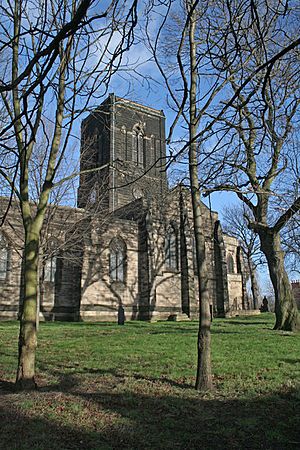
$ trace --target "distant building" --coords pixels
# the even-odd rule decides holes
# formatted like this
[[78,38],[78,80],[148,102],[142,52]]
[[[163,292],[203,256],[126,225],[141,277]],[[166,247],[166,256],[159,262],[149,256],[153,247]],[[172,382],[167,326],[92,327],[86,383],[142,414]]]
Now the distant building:
[[[42,318],[46,320],[108,320],[117,321],[118,311],[123,308],[126,319],[166,319],[170,317],[193,318],[198,316],[198,280],[195,271],[195,251],[192,215],[189,191],[181,185],[169,190],[166,176],[165,119],[163,112],[112,95],[82,122],[81,171],[77,209],[50,206],[44,232],[40,268],[40,309]],[[215,317],[236,314],[249,309],[245,286],[247,277],[239,244],[236,239],[223,234],[217,214],[201,204],[208,262],[211,308]],[[0,318],[17,318],[22,296],[22,230],[18,206],[14,204],[1,231],[0,250]],[[0,205],[4,209],[7,200],[3,198]]]

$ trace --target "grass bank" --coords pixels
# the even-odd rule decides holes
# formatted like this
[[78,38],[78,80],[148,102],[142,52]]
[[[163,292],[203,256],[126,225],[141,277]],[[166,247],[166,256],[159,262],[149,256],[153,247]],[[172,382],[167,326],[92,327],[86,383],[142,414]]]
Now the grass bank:
[[215,390],[211,393],[199,394],[193,389],[196,361],[197,323],[158,323],[128,322],[123,327],[114,324],[58,323],[41,323],[37,359],[37,373],[38,391],[31,393],[14,393],[13,387],[17,358],[18,323],[0,322],[0,448],[7,449],[127,449],[270,449],[274,450],[295,449],[300,447],[299,424],[300,396],[298,383],[300,379],[300,335],[272,331],[274,318],[270,313],[255,317],[214,320],[212,330],[212,355]]

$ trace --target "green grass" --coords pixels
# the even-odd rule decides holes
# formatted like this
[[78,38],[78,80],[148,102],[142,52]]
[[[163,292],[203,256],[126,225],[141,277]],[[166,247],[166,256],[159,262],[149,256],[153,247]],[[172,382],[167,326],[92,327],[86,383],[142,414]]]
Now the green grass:
[[47,449],[191,449],[212,450],[237,449],[266,449],[279,450],[300,448],[299,424],[300,335],[272,331],[274,318],[270,313],[255,317],[214,320],[212,328],[212,357],[215,389],[211,393],[201,394],[193,389],[196,366],[197,323],[160,322],[156,323],[128,322],[123,327],[108,323],[97,324],[75,323],[41,323],[37,356],[37,381],[39,388],[35,393],[17,393],[12,390],[17,361],[17,346],[18,326],[16,322],[0,322],[0,449]]

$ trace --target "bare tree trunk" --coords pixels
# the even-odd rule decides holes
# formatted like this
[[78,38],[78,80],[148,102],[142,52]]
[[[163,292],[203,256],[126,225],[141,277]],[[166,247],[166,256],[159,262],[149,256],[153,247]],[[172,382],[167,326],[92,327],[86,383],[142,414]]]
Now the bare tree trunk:
[[208,286],[208,281],[206,261],[205,250],[205,242],[203,232],[202,233],[203,227],[201,218],[199,190],[196,189],[193,182],[194,177],[191,172],[192,199],[194,218],[194,229],[195,233],[198,274],[199,290],[199,320],[198,343],[198,356],[196,382],[195,387],[199,390],[210,390],[212,386],[211,359],[211,336],[210,332],[211,320],[209,295]]
[[197,153],[198,147],[196,139],[198,126],[197,113],[197,71],[196,44],[195,37],[196,15],[193,2],[189,2],[190,14],[190,26],[189,30],[191,78],[190,89],[190,113],[189,136],[190,141],[189,154],[189,162],[190,182],[193,211],[193,221],[196,246],[197,268],[199,287],[199,316],[198,349],[198,357],[196,381],[195,388],[199,390],[208,390],[212,388],[211,359],[211,344],[210,329],[211,321],[207,271],[205,251],[205,243],[201,213],[200,200],[200,194],[198,176],[198,162]]
[[270,276],[274,290],[275,296],[275,309],[276,321],[274,329],[279,330],[292,331],[296,331],[300,329],[300,324],[298,310],[293,294],[290,282],[284,266],[284,253],[281,245],[280,234],[271,230],[264,230],[259,233],[261,244],[261,249],[264,253],[266,257],[268,265]]
[[36,389],[35,377],[35,355],[37,343],[37,330],[36,326],[37,308],[37,289],[38,285],[37,281],[38,267],[38,235],[31,229],[26,233],[25,250],[25,263],[24,276],[25,288],[22,314],[20,320],[19,347],[18,367],[16,381],[16,387],[19,389]]
[[38,256],[37,267],[37,303],[36,322],[36,327],[37,333],[39,330],[40,320],[40,316],[41,298],[41,293],[42,285],[40,277],[41,275],[40,270],[41,272],[40,259]]
[[253,309],[258,309],[259,301],[259,290],[256,276],[256,272],[250,257],[248,260],[248,264],[250,277],[251,283],[251,289],[253,300]]

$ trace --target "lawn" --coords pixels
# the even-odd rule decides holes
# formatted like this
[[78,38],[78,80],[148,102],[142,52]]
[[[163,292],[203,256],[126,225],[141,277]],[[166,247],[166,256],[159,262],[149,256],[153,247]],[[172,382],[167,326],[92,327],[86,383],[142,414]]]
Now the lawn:
[[271,313],[255,317],[214,320],[212,328],[212,351],[214,382],[215,387],[212,393],[200,394],[193,389],[196,363],[197,322],[160,322],[156,323],[128,322],[123,326],[107,323],[90,324],[84,323],[41,323],[37,356],[37,392],[17,393],[13,389],[17,358],[18,323],[14,322],[0,322],[0,449],[28,449],[43,450],[84,449],[106,450],[113,449],[178,449],[223,450],[266,449],[279,450],[300,448],[300,389],[300,335],[272,331],[274,318]]

